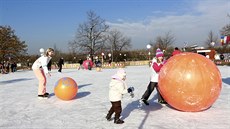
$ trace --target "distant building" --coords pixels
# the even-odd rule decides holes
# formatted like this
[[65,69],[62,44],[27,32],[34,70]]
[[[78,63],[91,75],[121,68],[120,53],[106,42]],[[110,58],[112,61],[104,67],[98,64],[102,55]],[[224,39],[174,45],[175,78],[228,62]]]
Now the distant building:
[[210,59],[210,60],[214,60],[215,59],[216,51],[213,49],[205,49],[202,47],[197,47],[196,49],[195,47],[195,52],[204,56]]

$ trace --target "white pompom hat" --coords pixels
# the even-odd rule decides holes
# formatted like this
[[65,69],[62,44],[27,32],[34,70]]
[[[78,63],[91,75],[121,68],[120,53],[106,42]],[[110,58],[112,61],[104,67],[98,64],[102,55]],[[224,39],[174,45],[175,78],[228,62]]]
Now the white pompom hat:
[[41,52],[39,53],[44,53],[46,51],[42,48],[41,47],[39,51]]
[[126,73],[124,69],[120,68],[119,68],[116,74],[115,74],[111,77],[115,79],[120,79],[121,80],[125,78],[126,78]]

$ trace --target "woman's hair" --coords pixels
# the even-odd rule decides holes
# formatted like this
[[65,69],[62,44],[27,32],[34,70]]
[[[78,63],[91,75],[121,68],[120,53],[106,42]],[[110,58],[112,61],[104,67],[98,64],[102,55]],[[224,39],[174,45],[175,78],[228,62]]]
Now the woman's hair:
[[54,52],[54,49],[50,48],[49,47],[46,51],[46,56],[50,55],[49,54],[49,52]]

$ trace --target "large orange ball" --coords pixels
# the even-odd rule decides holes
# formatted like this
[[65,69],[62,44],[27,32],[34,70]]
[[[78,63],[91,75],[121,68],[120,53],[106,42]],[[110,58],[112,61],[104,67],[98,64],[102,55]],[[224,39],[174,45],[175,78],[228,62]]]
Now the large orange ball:
[[56,96],[60,99],[65,100],[70,100],[72,99],[77,95],[78,87],[77,83],[71,78],[69,77],[64,77],[60,79],[56,82],[54,89],[54,92]]
[[162,68],[159,74],[159,90],[163,97],[168,103],[170,105],[176,109],[183,111],[194,112],[200,111],[204,110],[208,108],[215,102],[219,95],[222,87],[222,82],[221,75],[218,69],[214,63],[209,59],[204,56],[199,54],[186,52],[187,53],[182,53],[174,56],[170,58],[167,62]]

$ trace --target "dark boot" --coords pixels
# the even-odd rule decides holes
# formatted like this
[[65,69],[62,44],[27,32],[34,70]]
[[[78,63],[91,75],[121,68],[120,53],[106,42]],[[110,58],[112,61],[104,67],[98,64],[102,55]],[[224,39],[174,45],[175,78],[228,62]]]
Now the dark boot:
[[105,118],[109,121],[113,120],[111,118],[111,116],[112,116],[114,112],[113,107],[111,107],[111,108],[108,112],[108,113]]
[[111,121],[112,120],[111,117],[112,114],[107,114],[107,116],[105,118],[108,120],[106,121]]
[[148,106],[149,104],[149,102],[147,100],[143,99],[140,100],[144,103],[144,104]]
[[123,120],[119,119],[115,119],[114,122],[116,124],[123,124],[125,122]]
[[158,100],[158,103],[162,104],[166,104],[168,103],[164,100]]

